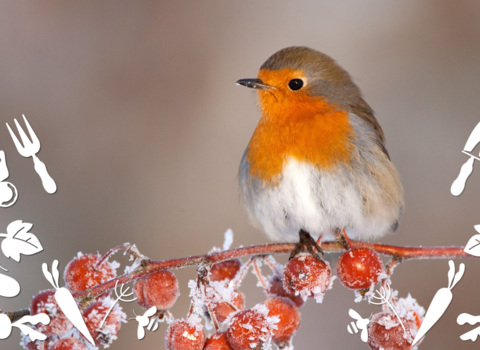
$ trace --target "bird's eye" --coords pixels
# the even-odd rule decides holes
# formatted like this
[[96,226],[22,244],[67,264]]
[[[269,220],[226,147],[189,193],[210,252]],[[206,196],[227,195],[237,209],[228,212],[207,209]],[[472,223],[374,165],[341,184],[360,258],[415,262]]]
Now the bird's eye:
[[288,84],[290,89],[294,91],[301,89],[303,87],[304,83],[301,79],[292,79]]

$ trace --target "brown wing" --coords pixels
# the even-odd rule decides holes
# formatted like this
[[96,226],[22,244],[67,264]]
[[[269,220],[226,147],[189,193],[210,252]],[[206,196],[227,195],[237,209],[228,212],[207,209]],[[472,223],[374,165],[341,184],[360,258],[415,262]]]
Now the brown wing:
[[373,109],[360,97],[358,102],[350,106],[352,114],[353,113],[369,124],[373,129],[376,136],[376,141],[378,145],[387,156],[390,159],[388,152],[385,146],[385,137],[382,129],[374,115]]

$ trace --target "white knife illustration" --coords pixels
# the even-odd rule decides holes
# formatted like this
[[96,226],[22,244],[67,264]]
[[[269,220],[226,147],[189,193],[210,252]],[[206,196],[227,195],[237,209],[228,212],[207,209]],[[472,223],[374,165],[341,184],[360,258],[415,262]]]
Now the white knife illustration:
[[470,153],[480,141],[480,123],[478,123],[470,135],[462,152],[470,156],[466,163],[461,167],[460,173],[457,178],[453,183],[451,187],[451,193],[455,196],[459,196],[463,191],[465,187],[466,182],[468,178],[473,171],[473,164],[475,159],[480,160],[479,158],[471,154]]

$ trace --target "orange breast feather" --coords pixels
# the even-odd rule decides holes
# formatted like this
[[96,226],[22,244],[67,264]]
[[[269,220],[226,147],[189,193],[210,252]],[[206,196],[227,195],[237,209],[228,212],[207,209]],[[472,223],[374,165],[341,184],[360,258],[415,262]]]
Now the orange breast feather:
[[262,110],[262,116],[249,144],[246,158],[249,162],[250,176],[275,184],[286,160],[290,157],[302,162],[307,162],[320,169],[330,169],[340,162],[350,162],[351,152],[354,147],[351,140],[354,135],[347,112],[329,104],[320,97],[314,97],[304,94],[296,96],[285,101],[279,101],[279,95],[263,90],[260,94],[260,103]]

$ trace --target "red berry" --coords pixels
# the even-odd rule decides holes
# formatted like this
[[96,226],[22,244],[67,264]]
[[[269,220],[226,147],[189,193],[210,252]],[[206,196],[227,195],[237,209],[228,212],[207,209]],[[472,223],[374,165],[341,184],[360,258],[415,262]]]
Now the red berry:
[[182,319],[180,320],[176,320],[170,324],[166,331],[165,338],[165,345],[166,349],[171,350],[202,350],[205,342],[205,336],[203,331],[200,325],[191,324],[187,321]]
[[179,285],[176,277],[171,271],[164,270],[148,275],[137,280],[134,284],[134,294],[137,299],[137,303],[142,307],[147,309],[156,306],[158,311],[165,311],[169,309],[173,306],[179,295]]
[[229,327],[227,331],[227,335],[228,343],[236,350],[246,350],[267,348],[272,338],[273,320],[268,317],[268,311],[264,305],[258,305],[251,309],[242,311],[233,316]]
[[206,340],[203,350],[234,350],[230,345],[228,342],[227,338],[227,334],[226,332],[222,332],[220,333],[216,333],[212,335]]
[[[213,311],[217,320],[221,323],[225,321],[231,313],[235,312],[227,303],[223,302],[215,305]],[[237,290],[234,291],[237,293],[237,296],[233,298],[231,303],[239,310],[243,309],[245,305],[245,297],[243,293]]]
[[225,280],[229,281],[233,279],[239,270],[242,265],[241,259],[232,259],[228,260],[218,263],[214,264],[211,268],[209,277],[210,281],[221,281]]
[[117,337],[119,330],[121,326],[121,322],[125,320],[126,316],[118,304],[114,307],[108,316],[104,324],[102,323],[111,305],[114,301],[109,298],[102,301],[98,301],[93,303],[83,311],[83,318],[97,346],[101,345],[106,346],[110,345]]
[[48,350],[49,348],[49,344],[51,341],[50,337],[43,341],[37,340],[34,342],[31,341],[29,336],[23,336],[23,340],[22,344],[25,350]]
[[277,316],[280,322],[276,323],[277,328],[273,330],[273,342],[281,348],[287,347],[291,339],[300,326],[300,313],[294,303],[290,299],[282,297],[270,297],[263,303],[267,308],[269,317]]
[[376,284],[380,278],[379,274],[383,273],[383,264],[376,252],[368,248],[361,248],[348,251],[342,254],[338,260],[337,269],[337,275],[342,284],[348,288],[356,290],[361,289],[367,289]]
[[300,295],[295,296],[295,295],[286,291],[283,285],[283,283],[282,279],[278,276],[274,275],[270,280],[269,283],[269,287],[268,292],[270,295],[289,298],[289,299],[293,301],[298,308],[302,307],[305,303],[305,302]]
[[41,313],[47,314],[50,318],[50,322],[47,326],[40,323],[35,327],[39,330],[38,331],[46,335],[62,335],[68,332],[73,328],[73,324],[68,319],[59,307],[54,297],[56,290],[45,290],[38,293],[32,300],[30,310],[31,315],[35,315]]
[[332,280],[330,266],[328,262],[323,262],[316,260],[311,254],[302,254],[290,260],[289,260],[284,269],[284,288],[290,293],[301,296],[305,300],[308,298],[314,297],[319,302],[323,302],[323,297],[326,291],[331,288]]
[[[73,259],[65,268],[64,277],[67,289],[68,289],[73,293],[85,290],[94,286],[105,282],[115,277],[116,277],[116,263],[111,263],[105,260],[100,266],[96,266],[97,262],[101,257],[98,255],[89,254],[81,255],[79,252],[79,256]],[[108,293],[103,295],[106,296],[110,294]]]
[[410,319],[403,317],[401,319],[406,330],[405,333],[396,315],[390,311],[374,314],[368,325],[368,344],[371,350],[410,350],[414,349],[411,345],[418,330],[417,324],[414,318]]
[[76,338],[70,337],[66,338],[64,338],[57,341],[53,346],[48,349],[50,350],[86,350],[88,349],[86,345],[80,340]]

